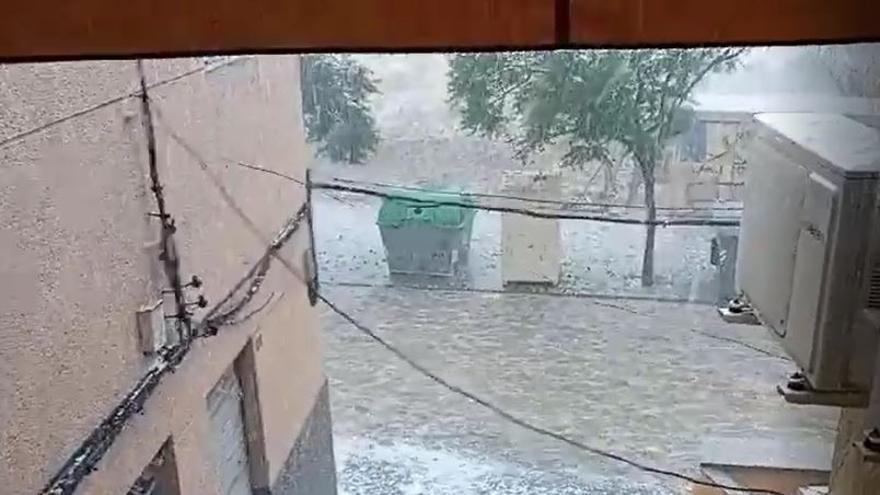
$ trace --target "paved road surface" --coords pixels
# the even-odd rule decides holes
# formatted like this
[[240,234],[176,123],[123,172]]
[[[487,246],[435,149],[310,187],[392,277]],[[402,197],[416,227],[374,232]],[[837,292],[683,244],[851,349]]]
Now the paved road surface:
[[[830,445],[837,414],[834,409],[788,406],[776,394],[773,387],[791,371],[789,362],[707,336],[703,332],[738,339],[777,354],[782,352],[761,328],[722,324],[708,306],[644,301],[616,301],[542,295],[431,291],[397,288],[326,287],[324,292],[338,304],[449,381],[491,399],[521,417],[579,440],[659,466],[694,472],[705,446],[717,439],[761,439],[765,441],[816,441]],[[481,494],[560,493],[564,494],[679,493],[679,486],[573,449],[510,424],[486,410],[434,384],[380,348],[335,315],[326,312],[322,315],[328,350],[327,368],[330,379],[341,487],[346,494]]]

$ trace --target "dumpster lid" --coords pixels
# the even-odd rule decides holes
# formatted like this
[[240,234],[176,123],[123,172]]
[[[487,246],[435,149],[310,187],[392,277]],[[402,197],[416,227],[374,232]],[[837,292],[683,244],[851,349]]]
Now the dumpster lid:
[[397,188],[388,192],[395,198],[384,198],[378,216],[377,225],[388,227],[398,227],[405,224],[420,224],[443,228],[458,227],[462,226],[467,219],[467,215],[473,215],[473,209],[454,205],[436,205],[436,203],[451,202],[473,204],[471,198],[466,194],[456,191],[439,191],[411,188],[401,189]]

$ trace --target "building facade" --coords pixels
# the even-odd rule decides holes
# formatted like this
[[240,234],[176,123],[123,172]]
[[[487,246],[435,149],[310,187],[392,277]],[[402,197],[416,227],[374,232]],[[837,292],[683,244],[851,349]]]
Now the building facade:
[[[149,126],[139,94],[140,74],[137,61],[90,61],[0,66],[0,319],[0,493],[21,494],[41,492],[104,420],[149,373],[168,368],[137,413],[128,418],[90,474],[79,483],[75,493],[238,494],[336,493],[328,395],[316,315],[304,283],[267,253],[267,245],[307,201],[302,185],[237,165],[251,164],[303,179],[307,160],[300,103],[298,59],[294,55],[147,60],[143,64],[155,140],[155,160],[150,162]],[[306,271],[311,231],[304,221],[276,251],[291,268]],[[180,361],[166,367],[168,352],[189,341],[189,332],[178,333],[181,311],[190,311],[195,336]],[[209,329],[199,324],[206,316],[229,313],[231,307],[239,311]],[[167,216],[158,216],[157,191],[161,194]]]

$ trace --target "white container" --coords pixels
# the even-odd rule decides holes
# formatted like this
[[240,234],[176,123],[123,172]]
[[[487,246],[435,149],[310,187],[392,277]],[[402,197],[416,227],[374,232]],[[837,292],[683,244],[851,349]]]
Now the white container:
[[[502,276],[504,284],[519,283],[554,285],[559,284],[562,253],[559,220],[538,218],[511,213],[502,213]],[[503,192],[507,195],[540,199],[559,199],[561,195],[561,175],[557,172],[523,171],[506,171],[503,176]],[[510,204],[529,209],[529,204],[519,202]]]

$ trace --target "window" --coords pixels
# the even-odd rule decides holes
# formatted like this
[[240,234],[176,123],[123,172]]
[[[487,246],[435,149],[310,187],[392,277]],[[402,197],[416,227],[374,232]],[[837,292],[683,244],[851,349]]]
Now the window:
[[180,495],[180,491],[172,438],[169,437],[162,446],[129,490],[127,495]]

